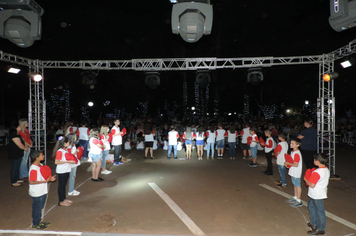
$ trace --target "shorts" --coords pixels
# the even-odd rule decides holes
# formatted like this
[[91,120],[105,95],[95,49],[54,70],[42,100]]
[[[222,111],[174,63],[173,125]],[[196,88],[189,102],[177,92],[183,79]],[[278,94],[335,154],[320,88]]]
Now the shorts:
[[225,144],[225,140],[217,140],[216,143],[217,148],[219,149],[220,148],[224,148]]
[[250,150],[250,146],[244,143],[241,144],[241,149],[244,150]]
[[145,147],[148,148],[146,147],[150,148],[153,147],[153,141],[148,141],[150,142],[145,142]]
[[294,186],[297,187],[301,187],[301,183],[300,178],[292,177],[291,175],[291,180]]
[[89,153],[89,156],[93,161],[94,162],[100,161],[98,160],[101,159],[101,154],[95,154]]
[[204,145],[204,140],[196,140],[196,145]]
[[191,140],[185,140],[185,145],[192,145],[193,141]]

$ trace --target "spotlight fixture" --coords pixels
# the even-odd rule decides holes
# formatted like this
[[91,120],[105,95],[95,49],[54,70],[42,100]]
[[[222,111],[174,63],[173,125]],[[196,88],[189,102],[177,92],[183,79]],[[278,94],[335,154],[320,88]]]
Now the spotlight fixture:
[[330,12],[329,23],[334,30],[338,32],[340,32],[356,26],[356,1],[344,0],[330,0]]
[[29,77],[36,82],[40,82],[43,78],[41,74],[37,73],[29,73]]
[[252,84],[254,86],[258,86],[263,81],[264,77],[261,68],[252,68],[248,70],[247,81],[247,82]]
[[196,80],[197,84],[202,88],[205,88],[211,81],[211,77],[209,73],[209,71],[197,71]]
[[210,0],[177,0],[173,6],[171,18],[172,26],[172,32],[175,34],[180,34],[183,39],[187,42],[192,43],[197,42],[203,35],[207,35],[211,34],[213,18],[213,9],[211,4],[210,6]]
[[160,77],[158,72],[146,72],[145,82],[146,86],[147,86],[151,89],[153,90],[158,88],[157,87],[160,85]]
[[343,68],[347,68],[353,66],[355,63],[356,65],[356,59],[352,58],[346,58],[345,60],[340,63]]
[[82,84],[86,86],[89,89],[94,89],[97,82],[96,76],[97,78],[98,73],[94,71],[84,71],[81,73],[82,79]]
[[22,70],[17,67],[15,66],[10,65],[12,66],[8,66],[8,73],[18,74],[18,73]]
[[43,15],[44,11],[35,1],[31,0],[7,0],[0,2],[0,37],[7,39],[18,46],[24,48],[32,46],[35,40],[41,40],[42,28],[41,16]]
[[329,82],[331,80],[337,79],[339,76],[338,72],[334,72],[336,71],[332,72],[331,72],[323,75],[323,79],[325,82]]

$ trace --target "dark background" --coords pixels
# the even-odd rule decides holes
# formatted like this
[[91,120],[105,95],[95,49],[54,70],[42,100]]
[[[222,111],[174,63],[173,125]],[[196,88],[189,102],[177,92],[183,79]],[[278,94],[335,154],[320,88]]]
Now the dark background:
[[[54,1],[36,0],[45,11],[42,19],[43,30],[42,39],[29,48],[20,48],[5,39],[0,39],[0,50],[9,53],[33,59],[50,60],[128,60],[140,58],[182,58],[205,57],[232,58],[273,56],[278,57],[316,55],[327,53],[345,45],[356,37],[356,28],[341,32],[335,32],[328,23],[329,11],[329,1],[324,0],[306,1],[288,0],[290,1],[266,0],[239,1],[233,0],[212,1],[214,14],[212,34],[204,36],[196,43],[186,43],[180,36],[171,33],[171,17],[172,5],[169,0],[103,1]],[[188,86],[188,106],[194,106],[194,90],[195,72],[161,72],[161,86],[155,90],[148,89],[144,83],[144,73],[132,71],[99,71],[95,90],[89,90],[81,84],[81,70],[67,69],[45,69],[45,96],[50,104],[52,94],[62,95],[63,91],[59,87],[69,85],[71,106],[71,119],[80,116],[80,107],[86,105],[89,100],[94,101],[95,105],[90,111],[92,116],[108,113],[112,113],[115,109],[122,109],[135,114],[140,102],[148,102],[148,113],[155,114],[160,110],[164,114],[164,100],[173,107],[173,100],[177,105],[177,112],[183,112],[183,79],[186,75]],[[210,85],[209,111],[213,112],[213,100],[219,100],[219,112],[233,112],[242,113],[244,94],[250,95],[251,110],[258,111],[257,105],[283,105],[287,108],[299,108],[303,106],[306,99],[315,104],[318,96],[318,65],[308,66],[279,66],[263,69],[265,79],[261,86],[254,87],[246,82],[247,69],[211,71],[212,81]],[[6,72],[7,63],[0,62],[1,107],[7,122],[20,116],[27,116],[27,102],[29,95],[29,83],[26,70],[17,75],[11,75]],[[355,86],[354,77],[355,68],[342,70],[336,62],[334,69],[340,73],[340,77],[335,83],[336,111],[339,116],[345,115],[345,111],[356,109],[353,93]],[[104,101],[110,101],[109,106],[103,106]],[[51,118],[52,112],[47,113]],[[62,113],[60,118],[65,119]]]

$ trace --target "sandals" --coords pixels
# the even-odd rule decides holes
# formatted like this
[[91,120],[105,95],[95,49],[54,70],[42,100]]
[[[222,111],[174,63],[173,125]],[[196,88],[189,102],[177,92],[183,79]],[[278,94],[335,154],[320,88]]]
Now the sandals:
[[62,202],[65,202],[71,204],[73,203],[73,201],[66,199]]
[[70,204],[63,201],[64,202],[58,202],[58,206],[67,206],[65,207],[70,206]]
[[10,185],[13,187],[18,187],[23,185],[20,183],[15,183]]

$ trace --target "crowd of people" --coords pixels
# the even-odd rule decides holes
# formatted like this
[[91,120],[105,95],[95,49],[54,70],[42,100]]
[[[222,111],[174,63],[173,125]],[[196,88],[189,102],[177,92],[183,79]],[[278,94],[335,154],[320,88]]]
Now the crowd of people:
[[[167,158],[170,159],[173,151],[173,158],[177,160],[177,151],[184,149],[187,161],[192,159],[192,150],[196,150],[198,160],[224,159],[224,150],[228,149],[228,156],[231,161],[236,160],[236,148],[241,147],[243,159],[250,159],[249,167],[257,167],[257,150],[264,150],[268,167],[262,172],[266,175],[273,175],[273,157],[275,157],[281,181],[276,181],[277,186],[287,187],[286,176],[287,168],[294,188],[294,197],[287,200],[293,208],[302,206],[301,195],[301,184],[303,180],[309,185],[309,208],[311,215],[308,225],[311,229],[307,234],[316,235],[323,234],[325,227],[325,212],[321,201],[326,198],[326,189],[329,176],[327,171],[318,171],[322,168],[326,168],[327,158],[324,154],[316,155],[317,147],[317,132],[311,119],[306,119],[304,123],[304,129],[300,129],[300,125],[291,123],[286,124],[282,122],[279,125],[267,122],[262,119],[258,122],[247,122],[243,123],[233,122],[204,123],[200,119],[196,124],[188,123],[174,122],[158,125],[151,120],[140,119],[122,122],[118,119],[93,125],[101,127],[91,127],[83,121],[78,125],[72,121],[68,121],[63,125],[58,124],[60,128],[52,131],[53,137],[56,141],[52,156],[56,167],[56,175],[43,175],[41,162],[44,158],[43,152],[37,150],[32,151],[29,159],[30,150],[32,144],[29,132],[27,119],[21,119],[18,126],[11,129],[9,136],[9,156],[11,160],[11,186],[20,187],[27,177],[30,185],[30,194],[33,200],[33,229],[46,229],[51,223],[41,221],[41,210],[48,191],[47,182],[58,180],[58,206],[70,206],[74,202],[66,197],[71,196],[77,196],[81,193],[74,188],[77,168],[83,160],[91,161],[92,165],[92,181],[97,183],[105,180],[99,176],[112,173],[105,168],[110,149],[114,151],[114,165],[124,165],[121,154],[122,146],[129,150],[133,148],[143,151],[144,158],[154,159],[154,150],[161,147],[167,151]],[[307,170],[304,179],[302,179],[302,166],[304,162]],[[66,191],[68,182],[68,193]]]

